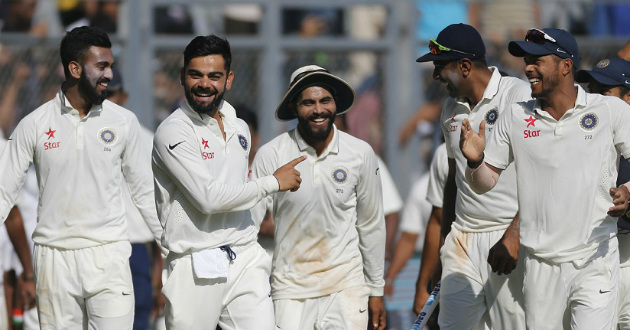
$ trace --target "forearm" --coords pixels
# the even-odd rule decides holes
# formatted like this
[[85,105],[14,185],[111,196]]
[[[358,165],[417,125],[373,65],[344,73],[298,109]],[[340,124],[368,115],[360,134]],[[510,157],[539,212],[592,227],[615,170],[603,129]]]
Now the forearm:
[[443,207],[441,223],[441,236],[446,237],[450,231],[452,223],[453,223],[456,217],[455,213],[457,193],[457,187],[455,181],[455,175],[454,170],[452,174],[450,170],[445,186],[444,191]]
[[428,290],[429,283],[436,264],[439,258],[440,230],[440,220],[442,213],[442,209],[434,207],[426,229],[422,256],[418,279],[416,285],[416,291],[424,290]]
[[385,277],[386,282],[393,282],[402,269],[403,269],[407,262],[413,254],[418,236],[418,234],[403,231],[397,243],[393,253],[389,267],[387,273]]
[[13,207],[10,212],[5,224],[9,237],[21,263],[23,268],[23,273],[26,278],[32,278],[34,272],[31,258],[31,254],[28,242],[21,215],[17,207]]
[[492,189],[496,184],[498,180],[499,176],[498,171],[495,171],[484,162],[479,166],[477,168],[473,169],[469,167],[466,168],[465,176],[468,183],[474,192],[478,194],[482,194]]
[[398,229],[399,219],[398,212],[394,212],[386,215],[385,217],[386,233],[386,259],[389,260],[392,258],[392,251],[396,234]]

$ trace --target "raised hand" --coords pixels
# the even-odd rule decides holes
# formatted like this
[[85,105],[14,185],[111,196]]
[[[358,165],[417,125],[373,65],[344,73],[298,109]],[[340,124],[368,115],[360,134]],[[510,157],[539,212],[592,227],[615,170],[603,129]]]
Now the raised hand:
[[486,122],[482,121],[479,127],[479,133],[475,132],[472,128],[468,119],[465,119],[462,124],[461,130],[460,141],[459,145],[463,155],[470,163],[474,163],[481,162],[483,158],[483,152],[485,148],[485,123]]

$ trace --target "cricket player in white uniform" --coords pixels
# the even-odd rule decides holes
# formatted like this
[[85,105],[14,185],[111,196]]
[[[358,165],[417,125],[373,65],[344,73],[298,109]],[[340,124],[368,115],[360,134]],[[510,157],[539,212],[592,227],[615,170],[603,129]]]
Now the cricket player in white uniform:
[[452,24],[441,31],[436,39],[430,41],[430,52],[417,59],[417,63],[433,61],[435,68],[433,77],[441,82],[450,94],[442,109],[441,122],[449,159],[449,174],[444,192],[443,218],[441,229],[445,240],[440,252],[442,266],[439,325],[442,330],[473,329],[487,311],[490,326],[497,329],[525,329],[522,292],[523,266],[519,261],[518,208],[514,167],[508,168],[495,190],[482,196],[474,193],[464,178],[466,160],[459,149],[460,124],[466,119],[474,123],[485,122],[487,131],[492,130],[496,122],[509,108],[511,103],[529,99],[530,90],[525,82],[516,78],[502,76],[497,67],[488,67],[485,61],[485,46],[479,33],[471,26],[464,24]]
[[[604,95],[618,97],[630,105],[630,62],[619,58],[611,58],[600,60],[592,70],[581,70],[577,72],[576,81],[582,83],[588,83],[588,89],[590,93],[598,93]],[[617,224],[618,231],[617,235],[619,246],[620,261],[617,328],[621,330],[630,330],[630,209],[625,214],[619,217]],[[630,181],[630,163],[622,157],[620,161],[619,171],[616,186],[620,185],[626,182]]]
[[276,245],[273,258],[272,289],[277,325],[283,329],[366,329],[369,320],[376,330],[385,327],[385,310],[383,305],[385,234],[385,227],[382,204],[381,183],[376,157],[372,149],[367,143],[337,129],[333,123],[335,115],[346,113],[356,100],[355,90],[344,81],[318,66],[310,65],[299,68],[291,76],[289,89],[276,111],[276,118],[282,121],[298,119],[298,128],[282,134],[260,148],[252,166],[252,175],[259,178],[269,175],[278,165],[300,156],[308,159],[296,167],[301,172],[303,183],[298,193],[280,193],[265,198],[251,212],[256,219],[262,219],[266,209],[273,209]]
[[257,228],[251,218],[249,210],[262,198],[277,191],[298,190],[301,179],[294,166],[304,158],[296,159],[267,176],[248,181],[248,157],[251,145],[250,131],[246,123],[236,117],[234,108],[223,99],[225,91],[230,89],[235,74],[230,70],[231,56],[229,43],[225,39],[212,35],[195,37],[184,50],[184,64],[180,78],[187,100],[159,125],[154,137],[153,164],[159,218],[164,227],[164,243],[169,252],[166,262],[168,276],[162,291],[166,299],[166,329],[214,329],[218,323],[223,330],[250,329],[276,329],[270,295],[269,277],[271,264],[270,257],[257,242]]
[[0,158],[0,218],[5,219],[19,192],[30,164],[34,163],[39,184],[40,200],[37,226],[33,235],[36,290],[41,329],[131,329],[133,317],[133,290],[128,262],[130,251],[120,183],[122,175],[126,180],[136,204],[158,241],[163,231],[158,221],[151,187],[152,181],[150,165],[143,162],[137,147],[138,122],[133,113],[105,100],[107,83],[113,78],[111,68],[114,61],[108,36],[98,28],[80,27],[68,32],[61,42],[60,51],[66,79],[56,97],[32,112],[17,125]]
[[630,182],[616,188],[615,183],[620,155],[630,158],[630,106],[618,98],[586,93],[580,86],[574,84],[574,72],[580,61],[577,43],[571,34],[562,29],[529,30],[524,41],[510,42],[509,50],[512,55],[525,58],[525,69],[535,100],[516,103],[500,117],[489,137],[484,157],[485,137],[484,122],[479,127],[481,134],[475,132],[468,121],[463,122],[461,149],[470,163],[465,177],[477,193],[483,193],[492,189],[503,170],[512,162],[516,170],[521,222],[520,227],[521,244],[526,248],[524,289],[527,330],[561,329],[582,330],[613,330],[616,326],[615,318],[617,306],[619,263],[618,243],[615,238],[617,231],[617,218],[627,210]]
[[[443,196],[443,185],[446,181],[448,167],[445,144],[441,144],[436,150],[429,166],[429,170],[413,183],[407,198],[405,202],[399,227],[400,235],[396,244],[385,278],[385,296],[393,294],[396,277],[404,267],[415,251],[422,251],[421,269],[424,265],[425,272],[430,269],[424,283],[424,291],[428,290],[429,280],[438,257],[439,235],[439,224],[438,211],[441,218],[441,203]],[[434,210],[434,206],[428,199],[429,193],[439,198],[439,205]],[[436,243],[424,250],[425,242],[430,230],[434,235],[426,241],[429,245]],[[420,308],[424,305],[429,294],[427,294],[422,302]],[[437,236],[435,231],[431,226],[437,225]]]

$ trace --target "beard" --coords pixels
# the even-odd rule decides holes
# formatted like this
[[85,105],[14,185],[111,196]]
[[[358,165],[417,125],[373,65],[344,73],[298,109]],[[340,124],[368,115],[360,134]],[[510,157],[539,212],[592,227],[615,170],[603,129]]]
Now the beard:
[[[332,130],[334,121],[334,115],[329,113],[323,113],[325,114],[316,115],[316,114],[306,117],[297,116],[298,122],[298,127],[302,135],[306,140],[317,141],[325,141],[329,136]],[[327,126],[318,129],[314,129],[310,124],[311,120],[318,118],[328,118],[329,120]]]
[[[193,110],[199,113],[205,113],[210,115],[217,111],[224,96],[225,90],[219,94],[218,90],[211,88],[205,89],[197,87],[192,89],[188,88],[185,89],[185,96],[188,103]],[[214,95],[214,99],[208,103],[202,103],[196,101],[193,94],[198,93],[203,93],[207,94],[209,92]]]
[[106,98],[107,94],[106,89],[101,92],[97,92],[96,85],[102,82],[108,83],[111,79],[103,78],[98,79],[93,85],[86,74],[86,70],[83,70],[80,77],[78,87],[80,93],[90,104],[97,105],[101,105]]
[[546,77],[542,77],[540,80],[542,84],[540,92],[535,92],[532,90],[531,96],[534,98],[544,99],[554,91],[560,84],[559,70],[556,67],[553,72]]

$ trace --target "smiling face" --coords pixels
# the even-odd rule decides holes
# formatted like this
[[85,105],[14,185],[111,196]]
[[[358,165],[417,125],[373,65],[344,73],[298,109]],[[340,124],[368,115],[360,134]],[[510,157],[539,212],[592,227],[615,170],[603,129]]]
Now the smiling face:
[[534,98],[545,99],[555,90],[560,86],[560,82],[563,76],[562,70],[563,71],[566,59],[562,59],[554,55],[534,56],[536,55],[525,55],[524,60],[526,65],[525,69],[525,73],[529,81],[532,92],[531,96]]
[[113,78],[112,66],[114,62],[112,52],[110,48],[106,48],[91,46],[85,55],[85,60],[80,64],[81,70],[78,85],[80,95],[86,100],[88,104],[93,104],[97,105],[101,104],[107,96],[106,86]]
[[433,79],[438,80],[446,89],[450,97],[456,98],[463,96],[461,92],[461,87],[462,79],[460,71],[458,69],[459,61],[452,61],[448,62],[438,61],[434,61],[434,66]]
[[312,86],[305,89],[297,95],[296,99],[292,106],[295,110],[298,121],[298,128],[303,137],[308,141],[326,141],[332,137],[332,129],[336,113],[336,103],[332,95],[327,89],[317,86]]
[[192,58],[186,67],[182,69],[180,79],[185,91],[185,96],[191,108],[197,112],[204,113],[212,116],[216,113],[223,98],[226,90],[230,90],[233,79],[233,72],[227,72],[225,66],[225,61],[221,55],[210,55]]

